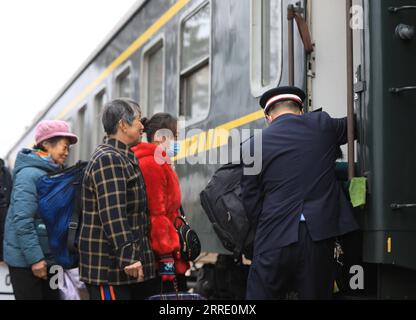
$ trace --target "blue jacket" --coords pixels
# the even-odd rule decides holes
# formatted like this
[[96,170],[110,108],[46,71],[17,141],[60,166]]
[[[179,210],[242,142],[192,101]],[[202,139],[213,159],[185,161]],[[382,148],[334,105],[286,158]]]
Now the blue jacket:
[[[333,119],[326,113],[309,113],[302,116],[287,114],[276,119],[262,134],[262,169],[261,174],[254,176],[244,176],[242,182],[242,192],[244,204],[250,221],[257,226],[254,254],[260,254],[268,251],[287,246],[298,241],[298,234],[300,219],[303,212],[312,241],[319,241],[343,235],[358,229],[353,213],[352,207],[342,190],[335,173],[336,161],[338,154],[339,146],[347,143],[347,119]],[[250,144],[245,144],[245,149],[249,146],[253,147],[255,141],[251,140]]]
[[59,166],[49,162],[39,157],[33,150],[28,149],[24,149],[18,154],[13,173],[13,187],[10,204],[6,218],[4,240],[4,260],[9,266],[16,267],[29,267],[35,263],[45,259],[49,265],[53,264],[53,258],[50,252],[49,248],[46,228],[38,214],[38,203],[36,185],[38,179],[45,174],[59,170]]

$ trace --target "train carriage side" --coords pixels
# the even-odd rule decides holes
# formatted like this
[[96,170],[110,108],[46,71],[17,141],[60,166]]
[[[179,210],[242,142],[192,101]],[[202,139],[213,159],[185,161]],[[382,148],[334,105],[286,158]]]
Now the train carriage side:
[[[204,252],[228,253],[221,245],[200,205],[199,194],[220,164],[205,164],[214,158],[224,163],[230,160],[231,149],[239,148],[240,139],[235,143],[229,137],[231,130],[237,130],[242,139],[241,129],[264,128],[263,114],[258,111],[258,98],[265,90],[289,82],[288,55],[288,27],[285,17],[288,4],[296,5],[297,1],[277,0],[260,1],[254,0],[239,0],[217,1],[213,0],[177,1],[152,0],[141,4],[138,9],[64,89],[52,103],[42,118],[64,119],[71,122],[82,142],[76,147],[71,157],[72,162],[81,159],[87,159],[104,134],[100,126],[99,115],[104,102],[119,96],[131,97],[140,101],[145,115],[160,111],[170,112],[186,120],[186,131],[191,138],[184,141],[188,147],[178,160],[186,159],[186,164],[177,164],[177,170],[180,177],[183,194],[184,206],[191,223],[200,235]],[[295,33],[295,85],[306,87],[305,55],[299,36]],[[20,147],[32,144],[33,126],[8,157],[11,163]],[[204,145],[211,129],[221,129],[219,147]],[[307,1],[302,1],[301,6],[306,9]],[[196,158],[202,162],[191,165]]]
[[[416,198],[416,170],[413,164],[416,156],[414,144],[416,133],[411,123],[415,115],[415,70],[416,43],[413,31],[416,11],[413,1],[373,1],[353,1],[351,26],[355,27],[353,43],[353,58],[355,109],[358,118],[357,165],[356,175],[367,177],[367,206],[356,210],[356,216],[360,223],[362,231],[355,239],[348,239],[353,246],[346,250],[357,252],[350,255],[355,264],[364,267],[364,290],[352,290],[347,287],[348,294],[361,295],[368,295],[382,299],[411,298],[416,297],[416,265],[415,256],[412,250],[416,235],[416,218],[414,214]],[[316,50],[309,58],[307,89],[314,107],[324,107],[331,115],[346,116],[346,107],[334,109],[336,105],[346,106],[346,64],[347,54],[345,27],[345,1],[307,1],[307,16]],[[331,38],[327,36],[325,29],[331,27]],[[350,285],[349,281],[353,274],[349,274],[346,285]],[[348,275],[350,270],[344,267],[345,271]]]
[[367,176],[369,189],[367,212],[361,214],[363,233],[363,261],[377,265],[377,297],[382,299],[395,298],[416,298],[416,256],[413,249],[416,238],[416,169],[414,165],[416,157],[415,141],[416,137],[413,120],[416,116],[416,82],[415,78],[416,66],[416,37],[406,30],[413,27],[416,20],[416,7],[412,1],[365,1],[368,12],[366,54],[367,61],[365,70],[368,89],[359,109],[360,115],[361,145],[360,166],[361,174]]
[[[180,177],[185,210],[189,216],[192,225],[200,234],[204,252],[227,253],[218,240],[200,206],[199,194],[220,164],[209,164],[210,157],[226,159],[240,145],[229,138],[230,130],[264,128],[262,113],[258,111],[258,97],[268,88],[289,82],[288,53],[288,27],[285,13],[289,4],[297,5],[297,1],[277,0],[168,0],[140,1],[134,12],[81,69],[49,106],[41,118],[70,120],[83,142],[75,148],[71,160],[87,159],[104,134],[100,125],[99,116],[104,102],[119,96],[128,96],[140,101],[145,115],[161,111],[173,113],[185,120],[186,132],[176,168]],[[411,122],[415,113],[415,38],[394,32],[400,24],[414,25],[415,11],[402,6],[413,4],[408,1],[383,1],[355,0],[354,4],[362,8],[364,27],[355,33],[354,52],[354,70],[356,74],[356,110],[359,118],[358,165],[357,175],[368,176],[368,206],[357,214],[363,229],[363,262],[376,266],[368,271],[377,278],[377,295],[381,298],[413,296],[416,262],[412,249],[416,234],[414,213],[416,172],[413,164],[416,154],[414,143],[416,136]],[[346,71],[345,22],[345,1],[316,0],[299,2],[309,24],[316,51],[309,57],[305,55],[299,35],[295,33],[295,84],[308,90],[309,108],[322,107],[332,115],[346,116]],[[34,124],[10,152],[6,160],[12,165],[19,149],[33,144]],[[221,132],[218,147],[206,143],[211,132]],[[330,27],[336,35],[330,40],[324,33]],[[394,13],[389,7],[399,8]]]
[[[205,21],[211,37],[205,41],[210,43],[210,53],[211,77],[208,91],[209,95],[204,102],[209,104],[209,109],[204,120],[195,122],[193,118],[183,114],[182,109],[192,112],[191,108],[183,107],[187,102],[183,92],[179,92],[179,115],[187,120],[186,131],[188,135],[177,161],[184,164],[177,164],[176,168],[180,177],[185,209],[189,214],[192,225],[199,232],[203,245],[203,251],[209,252],[229,254],[220,243],[200,205],[199,193],[204,189],[208,181],[219,167],[233,159],[233,154],[239,154],[240,143],[251,135],[254,129],[264,128],[265,124],[261,110],[259,113],[258,99],[263,92],[282,83],[287,83],[288,79],[287,52],[286,48],[287,38],[287,26],[284,11],[289,4],[295,4],[295,1],[272,0],[268,1],[240,0],[205,2],[210,11],[210,21]],[[298,35],[296,41],[296,77],[298,86],[304,86],[304,56]],[[189,12],[184,13],[184,22],[180,23],[181,40],[183,36],[183,29],[189,16],[196,12],[191,8]],[[187,74],[180,72],[179,82],[182,86]],[[199,10],[200,6],[196,3],[195,10]],[[193,106],[197,112],[198,104]],[[248,129],[243,134],[243,129]],[[180,51],[179,56],[184,54]]]
[[[20,148],[33,145],[34,126],[42,119],[61,119],[69,121],[80,138],[81,143],[75,147],[71,155],[70,163],[83,159],[88,159],[94,148],[104,136],[99,120],[102,106],[107,100],[120,96],[131,97],[140,101],[145,115],[161,111],[170,112],[186,119],[186,131],[197,129],[203,133],[220,126],[232,129],[265,127],[262,115],[258,110],[258,98],[265,90],[287,81],[287,51],[284,46],[287,41],[287,26],[284,19],[284,10],[291,1],[272,0],[268,1],[244,0],[217,1],[213,0],[179,1],[152,0],[139,2],[136,9],[123,24],[73,77],[6,157],[11,167]],[[183,191],[184,205],[191,222],[199,232],[205,252],[227,253],[215,235],[199,203],[199,193],[219,165],[177,165]],[[297,85],[304,86],[304,58],[298,35],[296,37]],[[221,155],[229,153],[228,137],[217,151]],[[197,147],[195,154],[200,154]],[[199,133],[197,139],[204,135]],[[239,144],[231,145],[238,148]]]

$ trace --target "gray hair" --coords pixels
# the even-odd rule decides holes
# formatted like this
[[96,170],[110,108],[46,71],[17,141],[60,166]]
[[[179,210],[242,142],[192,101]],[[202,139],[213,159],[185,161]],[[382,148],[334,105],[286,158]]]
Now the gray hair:
[[124,98],[120,98],[109,102],[105,104],[102,117],[102,123],[105,131],[107,135],[113,135],[117,133],[118,127],[120,120],[122,120],[131,125],[136,117],[141,114],[141,109],[138,103],[130,99]]

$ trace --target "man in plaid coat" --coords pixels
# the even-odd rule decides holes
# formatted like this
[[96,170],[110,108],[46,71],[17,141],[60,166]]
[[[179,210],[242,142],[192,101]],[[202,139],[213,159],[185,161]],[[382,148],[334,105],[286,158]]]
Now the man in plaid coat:
[[106,104],[104,108],[102,120],[107,137],[104,144],[97,147],[86,169],[84,178],[82,195],[83,209],[79,243],[80,265],[80,280],[86,283],[91,299],[98,300],[116,300],[143,299],[160,291],[159,285],[156,280],[155,259],[149,243],[149,220],[144,181],[135,156],[130,147],[138,144],[141,140],[143,129],[141,122],[141,111],[139,105],[133,101],[126,99],[118,99]]

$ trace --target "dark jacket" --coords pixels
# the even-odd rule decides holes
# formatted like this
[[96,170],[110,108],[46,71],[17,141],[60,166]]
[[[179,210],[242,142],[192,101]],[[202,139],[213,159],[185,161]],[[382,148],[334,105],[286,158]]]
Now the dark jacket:
[[10,202],[12,183],[12,179],[10,171],[5,167],[4,161],[0,158],[0,261],[3,261],[3,250],[4,228],[5,220],[7,212]]
[[79,243],[80,263],[80,280],[88,284],[97,285],[121,285],[138,283],[138,279],[127,276],[124,271],[125,267],[139,261],[143,264],[145,280],[155,278],[155,257],[150,248],[149,235],[149,218],[144,181],[140,170],[137,164],[138,160],[127,146],[117,140],[109,139],[106,144],[97,147],[86,170],[83,182],[82,195],[83,209]]
[[276,119],[262,134],[262,169],[261,174],[254,176],[244,176],[242,181],[243,199],[250,221],[257,225],[255,244],[255,255],[271,250],[287,246],[298,241],[298,232],[301,214],[305,217],[308,229],[313,241],[318,241],[332,238],[357,230],[358,226],[353,216],[352,208],[336,179],[335,169],[339,146],[347,143],[347,119],[333,119],[326,113],[309,113],[302,116],[287,114]]
[[13,173],[13,186],[11,200],[6,219],[4,239],[4,260],[9,266],[18,267],[28,267],[44,259],[51,265],[54,261],[49,248],[46,227],[38,213],[38,202],[36,184],[39,178],[45,174],[60,170],[59,166],[54,164],[39,157],[33,150],[27,149],[23,149],[17,156]]

